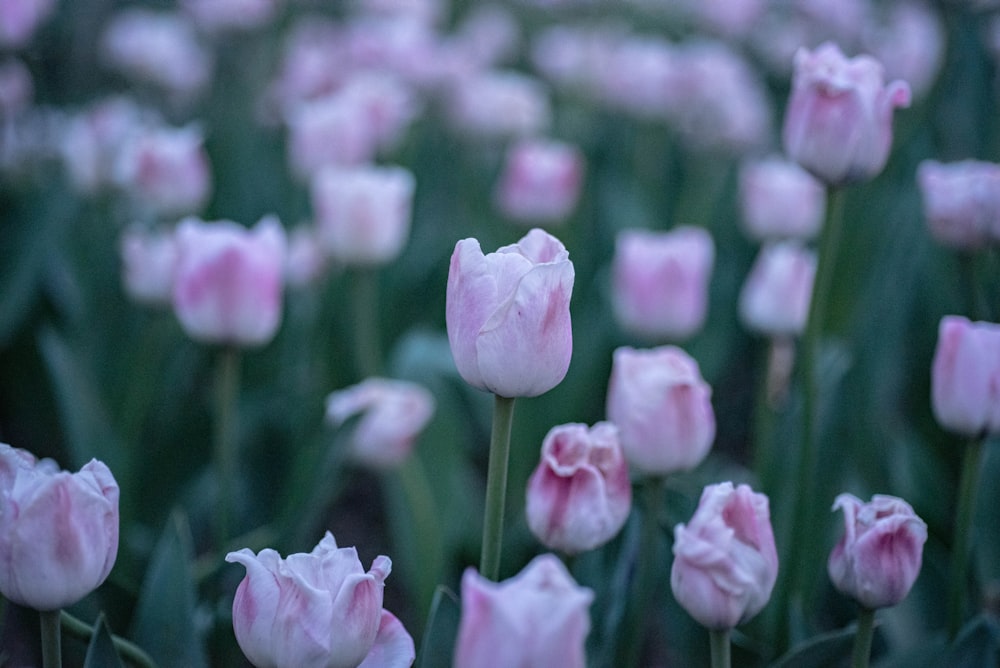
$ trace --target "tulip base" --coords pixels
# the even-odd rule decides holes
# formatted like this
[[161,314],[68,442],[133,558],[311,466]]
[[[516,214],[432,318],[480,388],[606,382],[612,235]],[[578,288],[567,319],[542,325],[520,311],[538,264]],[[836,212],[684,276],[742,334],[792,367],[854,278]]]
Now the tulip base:
[[230,536],[230,512],[235,479],[236,453],[235,433],[240,379],[240,353],[237,347],[227,347],[220,351],[216,375],[216,412],[214,461],[217,471],[219,496],[216,508],[216,543],[219,550],[223,550]]
[[480,564],[480,575],[493,581],[499,581],[503,526],[509,459],[511,429],[515,399],[495,395],[493,421],[488,468],[482,546]]
[[868,668],[870,659],[871,649],[874,633],[875,610],[864,607],[862,607],[859,613],[857,633],[856,633],[852,659],[852,668]]
[[723,629],[721,630],[709,630],[711,657],[711,668],[730,668],[731,664],[731,654],[730,629]]
[[43,668],[61,668],[62,664],[61,651],[61,611],[57,609],[53,611],[40,611],[40,620],[43,666]]

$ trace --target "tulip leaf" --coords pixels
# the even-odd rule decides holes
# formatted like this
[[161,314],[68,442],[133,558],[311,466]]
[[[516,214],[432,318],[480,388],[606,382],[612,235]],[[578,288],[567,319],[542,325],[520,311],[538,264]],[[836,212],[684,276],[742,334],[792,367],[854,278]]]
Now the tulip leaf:
[[87,651],[83,668],[121,668],[122,664],[115,648],[112,637],[103,613],[97,619]]
[[192,568],[193,556],[192,538],[185,516],[178,511],[171,515],[164,532],[155,549],[145,577],[137,604],[131,636],[162,668],[203,668],[208,666],[201,637],[195,626],[196,591]]
[[452,664],[453,656],[461,613],[459,600],[455,593],[443,586],[437,586],[428,616],[428,620],[420,647],[420,652],[416,664],[417,668],[436,668]]
[[851,653],[857,628],[857,624],[851,624],[845,628],[815,636],[791,649],[788,653],[771,666],[771,668],[821,668],[840,665]]
[[969,621],[962,630],[949,651],[945,661],[940,665],[946,665],[952,668],[977,668],[981,666],[993,666],[1000,665],[1000,624],[993,618],[987,615],[980,615]]

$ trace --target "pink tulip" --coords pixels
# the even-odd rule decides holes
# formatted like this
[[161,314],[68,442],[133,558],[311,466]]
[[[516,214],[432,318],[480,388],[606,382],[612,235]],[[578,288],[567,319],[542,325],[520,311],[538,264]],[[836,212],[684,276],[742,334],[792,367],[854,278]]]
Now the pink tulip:
[[[333,536],[328,531],[311,553],[296,553],[284,559],[273,549],[265,549],[256,555],[248,548],[227,554],[226,562],[243,564],[247,572],[236,593],[233,605],[233,625],[237,640],[243,652],[255,666],[282,668],[354,668],[363,662],[372,650],[384,618],[382,609],[384,581],[391,571],[391,560],[385,556],[378,556],[366,574],[354,548],[339,548]],[[398,629],[388,628],[395,623],[388,618],[386,633],[398,633]]]
[[840,494],[835,501],[832,510],[843,509],[846,531],[831,553],[828,562],[829,577],[837,589],[867,608],[874,609],[896,605],[906,597],[920,572],[923,546],[927,538],[927,525],[915,514],[911,506],[901,499],[885,495],[875,495],[868,504],[849,494]]
[[928,94],[937,78],[944,60],[946,46],[946,31],[940,16],[930,5],[920,0],[904,0],[887,4],[881,22],[869,21],[864,23],[868,27],[863,40],[869,50],[885,67],[887,77],[900,79],[907,82],[916,98],[923,98]]
[[361,383],[330,394],[326,401],[326,419],[335,426],[340,426],[352,417],[360,414],[361,418],[350,436],[349,448],[353,457],[359,462],[377,468],[389,468],[401,464],[411,452],[414,442],[433,415],[435,408],[434,396],[422,386],[410,382],[377,378],[369,378]]
[[583,157],[575,147],[560,142],[536,140],[520,141],[509,148],[494,196],[498,207],[507,217],[519,222],[558,223],[564,221],[572,212],[578,200],[583,178]]
[[134,225],[123,232],[120,242],[120,252],[123,264],[123,281],[126,293],[137,302],[154,305],[170,305],[172,297],[177,250],[175,238],[172,232],[145,230]]
[[56,610],[78,602],[102,584],[108,576],[116,560],[119,538],[119,487],[107,466],[98,460],[92,460],[76,473],[62,472],[52,460],[38,460],[28,452],[0,443],[0,592],[3,596],[16,603],[42,611]]
[[940,322],[938,340],[931,371],[933,412],[939,424],[952,431],[969,436],[1000,433],[1000,325],[986,322],[971,322],[962,316],[946,316]]
[[0,50],[17,49],[27,45],[43,22],[52,14],[56,7],[56,0],[0,0]]
[[574,554],[599,547],[615,536],[623,526],[630,512],[632,492],[627,465],[619,442],[617,427],[607,422],[602,422],[589,429],[584,424],[568,424],[555,427],[549,431],[543,442],[540,462],[528,482],[526,497],[526,511],[528,526],[537,538],[547,547]]
[[482,71],[462,77],[454,86],[449,101],[450,118],[460,130],[471,136],[489,139],[528,136],[546,130],[551,120],[551,111],[547,91],[541,82],[526,75],[509,71]]
[[317,232],[313,225],[300,225],[289,232],[285,266],[285,283],[291,287],[303,287],[317,283],[327,272],[330,263],[329,258],[320,245]]
[[825,43],[814,51],[801,49],[796,53],[792,89],[785,119],[783,138],[785,149],[790,157],[827,184],[836,186],[852,182],[869,180],[881,172],[887,161],[892,143],[892,117],[895,108],[909,106],[910,90],[906,83],[898,80],[885,85],[882,65],[872,57],[862,55],[848,60],[833,43]]
[[918,166],[916,179],[921,193],[925,217],[931,234],[941,244],[961,250],[975,250],[1000,239],[1000,165],[984,161],[968,160],[951,163],[942,163],[932,160],[924,160]]
[[643,351],[624,346],[615,350],[607,398],[607,418],[619,428],[622,447],[629,464],[642,473],[650,475],[663,475],[674,472],[693,469],[707,456],[715,437],[715,418],[711,403],[711,388],[702,378],[696,361],[679,348],[672,346],[664,346]]
[[590,629],[588,609],[593,597],[591,590],[578,586],[561,562],[554,555],[546,554],[535,558],[517,576],[499,583],[488,581],[470,568],[463,575],[461,588],[462,610],[453,668],[495,668],[501,666],[583,668],[586,664],[585,641]]
[[715,630],[731,629],[755,616],[768,603],[777,578],[778,560],[770,518],[768,498],[745,485],[734,486],[730,481],[705,487],[694,515],[686,526],[682,524],[676,525],[673,552],[675,557],[671,570],[671,587],[677,600],[694,619],[707,628]]
[[34,83],[31,73],[21,60],[14,58],[6,58],[0,62],[0,123],[18,117],[32,106],[34,95]]
[[397,258],[408,240],[415,183],[414,175],[402,167],[359,167],[351,169],[325,168],[312,179],[311,194],[319,242],[334,260],[346,265],[375,265],[386,264]]
[[492,254],[484,255],[477,240],[470,238],[458,242],[451,258],[446,297],[446,323],[452,354],[459,372],[470,385],[504,397],[527,397],[540,395],[561,382],[567,372],[572,354],[572,336],[569,306],[575,274],[568,252],[559,240],[539,229],[533,229],[515,244],[502,247]]
[[815,237],[821,229],[825,214],[825,189],[815,178],[795,163],[780,158],[772,157],[767,159],[745,162],[741,168],[739,178],[740,201],[743,226],[750,238],[760,241],[782,238],[810,239]]
[[61,140],[60,152],[71,183],[76,190],[87,195],[92,195],[114,184],[117,159],[126,144],[146,127],[150,121],[134,101],[126,97],[113,97],[98,102],[85,111],[70,118]]
[[372,122],[362,101],[356,97],[333,94],[317,99],[303,102],[289,110],[287,121],[289,131],[288,146],[288,159],[292,172],[298,179],[307,182],[324,167],[354,166],[369,163],[376,156],[377,142]]
[[618,234],[612,268],[613,310],[620,324],[626,330],[651,340],[684,340],[696,333],[704,324],[708,307],[708,290],[715,254],[714,244],[708,232],[701,228],[682,226],[667,232],[656,232],[635,229],[623,230]]
[[788,337],[800,335],[804,330],[808,317],[817,262],[816,253],[795,242],[788,241],[773,243],[762,248],[750,271],[739,296],[739,311],[741,319],[745,326],[752,330],[771,337]]
[[281,322],[283,281],[286,242],[284,230],[275,217],[265,217],[251,231],[231,221],[205,222],[192,218],[184,219],[177,228],[176,235],[178,258],[174,277],[173,302],[175,312],[188,336],[203,342],[247,346],[264,345],[273,338]]
[[392,613],[383,609],[377,634],[372,648],[358,668],[407,668],[412,665],[415,659],[415,646],[412,638],[403,625]]

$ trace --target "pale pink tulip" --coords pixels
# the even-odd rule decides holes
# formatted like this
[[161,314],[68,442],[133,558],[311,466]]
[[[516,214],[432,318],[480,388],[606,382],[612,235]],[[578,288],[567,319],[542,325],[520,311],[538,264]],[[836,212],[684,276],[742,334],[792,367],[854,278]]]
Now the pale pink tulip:
[[287,121],[288,127],[288,161],[294,175],[299,179],[307,182],[324,167],[354,166],[372,162],[377,150],[377,140],[373,123],[363,102],[358,97],[333,94],[321,98],[304,102],[290,110]]
[[584,167],[582,154],[573,146],[560,142],[530,139],[521,141],[509,147],[494,195],[498,208],[508,217],[516,221],[542,224],[563,222],[572,212],[578,200],[582,184]]
[[153,305],[171,305],[177,254],[176,242],[172,231],[142,229],[135,225],[124,230],[120,240],[120,250],[123,266],[123,282],[126,293],[137,302]]
[[56,8],[56,0],[0,0],[0,49],[18,49],[27,45],[41,25],[46,21]]
[[817,235],[823,224],[825,213],[825,189],[815,178],[797,164],[777,157],[745,162],[739,171],[739,192],[743,226],[749,237],[755,240],[763,241],[780,238],[812,239]]
[[750,271],[739,296],[739,314],[744,325],[752,330],[771,337],[790,337],[799,335],[804,331],[808,316],[817,264],[816,253],[792,241],[772,243],[762,248]]
[[545,131],[551,123],[551,110],[547,91],[541,82],[526,75],[510,71],[497,70],[476,72],[460,79],[454,86],[448,101],[450,117],[458,129],[470,137],[490,139],[498,139],[527,136]]
[[945,316],[940,323],[937,345],[931,369],[932,391],[932,409],[939,424],[952,431],[969,436],[1000,433],[1000,325],[986,322],[971,322],[962,316]]
[[968,160],[950,163],[942,163],[932,160],[924,160],[918,166],[916,179],[922,198],[924,213],[930,233],[941,244],[961,250],[975,250],[993,242],[1000,241],[1000,165],[984,161]]

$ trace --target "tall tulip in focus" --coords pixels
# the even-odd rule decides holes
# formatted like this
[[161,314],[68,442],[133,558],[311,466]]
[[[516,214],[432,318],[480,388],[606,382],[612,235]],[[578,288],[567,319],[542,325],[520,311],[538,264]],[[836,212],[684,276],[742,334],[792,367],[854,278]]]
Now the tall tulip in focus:
[[463,575],[461,588],[462,614],[459,626],[453,668],[494,668],[502,666],[582,668],[586,665],[585,642],[590,629],[589,607],[593,598],[592,590],[578,586],[561,562],[554,555],[546,554],[535,558],[515,577],[496,584],[482,577],[470,568]]

